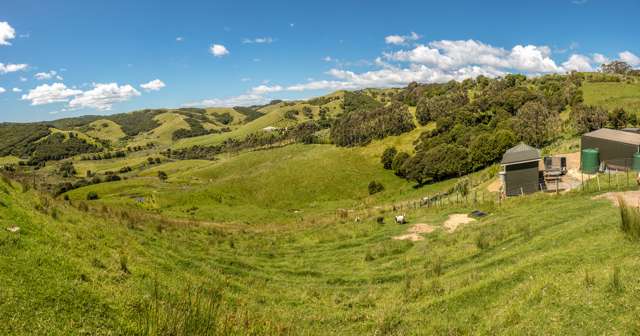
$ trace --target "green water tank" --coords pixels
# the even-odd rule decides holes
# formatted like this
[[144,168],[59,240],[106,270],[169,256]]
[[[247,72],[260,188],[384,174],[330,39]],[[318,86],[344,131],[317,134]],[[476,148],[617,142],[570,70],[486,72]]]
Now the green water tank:
[[581,172],[592,174],[597,172],[599,167],[599,153],[598,149],[587,148],[582,150],[581,155]]
[[635,171],[640,171],[640,152],[638,152],[633,155],[632,169]]

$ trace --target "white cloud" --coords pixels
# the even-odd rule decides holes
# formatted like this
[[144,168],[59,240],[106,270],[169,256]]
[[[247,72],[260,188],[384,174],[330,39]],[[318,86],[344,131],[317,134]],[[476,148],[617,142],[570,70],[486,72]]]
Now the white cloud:
[[82,92],[69,102],[69,108],[93,108],[99,110],[111,110],[112,106],[114,103],[126,101],[141,94],[131,85],[123,85],[121,86],[116,83],[99,84],[94,84],[94,88],[90,90]]
[[183,37],[179,36],[177,37],[176,38],[176,42],[181,42],[185,39]]
[[34,77],[38,80],[47,80],[55,78],[56,79],[60,81],[64,80],[62,79],[64,78],[55,71],[56,70],[52,70],[48,72],[40,72],[35,74]]
[[594,70],[591,64],[591,59],[586,56],[578,54],[572,54],[566,62],[562,63],[563,68],[567,70],[573,70],[583,72],[590,72]]
[[28,68],[28,64],[6,64],[0,63],[0,74],[3,74],[25,70]]
[[19,79],[21,82],[24,82],[28,81],[28,78],[24,77],[21,76]]
[[8,22],[0,22],[0,45],[10,45],[12,44],[8,41],[15,38],[15,32],[14,28],[10,26]]
[[620,60],[627,63],[632,66],[635,67],[640,65],[640,57],[637,56],[629,51],[624,51],[620,53],[619,54]]
[[11,92],[18,93],[22,92],[22,89],[15,87],[11,90],[13,91]]
[[334,59],[330,56],[325,56],[322,60],[326,62],[332,62],[333,60]]
[[238,96],[225,98],[221,99],[209,99],[198,102],[190,103],[183,105],[186,107],[228,107],[243,106],[260,105],[268,103],[270,99],[260,95],[254,94],[244,94]]
[[210,52],[216,57],[222,57],[229,54],[229,52],[227,48],[223,45],[219,44],[213,44],[210,48]]
[[260,38],[255,38],[251,39],[245,38],[242,42],[242,43],[247,44],[269,44],[274,42],[276,40],[271,37],[258,37]]
[[256,87],[252,88],[251,92],[252,94],[261,95],[267,93],[271,93],[283,91],[283,87],[278,85],[274,86],[261,85]]
[[427,65],[438,68],[452,70],[474,65],[528,72],[540,73],[563,72],[550,57],[550,50],[547,46],[521,45],[516,45],[510,51],[473,40],[461,40],[455,41],[445,40],[431,42],[427,45],[419,45],[410,50],[403,50],[389,54],[385,54],[386,58],[395,61],[407,62]]
[[144,89],[144,90],[148,92],[153,91],[158,91],[166,86],[164,82],[159,79],[155,79],[147,83],[141,84],[140,87]]
[[400,45],[406,44],[407,42],[411,41],[415,41],[421,38],[421,36],[414,32],[412,32],[408,35],[390,35],[385,37],[385,43],[389,44]]
[[6,92],[6,91],[7,90],[2,87],[0,87],[0,94]]
[[72,97],[82,93],[82,91],[68,88],[62,83],[53,83],[52,85],[44,84],[32,89],[26,94],[21,97],[22,100],[30,100],[32,105],[39,105],[62,102],[67,102]]
[[610,59],[602,54],[598,53],[594,53],[592,56],[592,58],[595,63],[602,64],[609,63],[610,61]]

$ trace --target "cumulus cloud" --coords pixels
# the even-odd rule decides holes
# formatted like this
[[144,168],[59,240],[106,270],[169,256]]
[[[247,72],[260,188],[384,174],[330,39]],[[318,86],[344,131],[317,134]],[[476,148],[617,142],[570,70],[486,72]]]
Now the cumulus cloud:
[[39,105],[62,102],[67,102],[72,97],[82,93],[82,91],[68,88],[62,83],[55,83],[51,84],[44,84],[32,89],[26,94],[22,95],[21,100],[30,100],[32,105]]
[[473,65],[529,72],[544,73],[559,72],[563,70],[550,57],[551,51],[547,46],[517,45],[510,50],[496,47],[473,40],[442,40],[432,42],[426,45],[419,45],[410,50],[404,50],[385,54],[386,58],[393,61],[407,62],[427,65],[441,69],[457,69]]
[[15,32],[14,28],[10,26],[8,22],[0,22],[0,45],[3,45],[7,46],[12,44],[8,41],[15,38]]
[[228,49],[223,45],[219,44],[213,44],[210,48],[210,52],[216,57],[222,57],[228,55],[229,53]]
[[27,64],[6,64],[0,63],[0,74],[4,74],[14,72],[25,70],[29,67],[28,66]]
[[38,80],[47,80],[55,78],[56,79],[60,81],[64,80],[63,79],[62,76],[57,73],[57,71],[53,70],[52,70],[48,72],[40,72],[35,74],[34,77]]
[[625,62],[634,67],[635,67],[640,65],[640,58],[636,55],[629,51],[624,51],[618,54],[621,61]]
[[242,42],[242,43],[247,44],[269,44],[275,41],[276,40],[271,37],[257,37],[259,38],[248,39],[250,38],[245,38]]
[[278,85],[274,86],[261,85],[256,87],[252,88],[251,93],[254,94],[259,95],[269,93],[278,92],[283,91],[283,87]]
[[15,87],[11,90],[13,91],[11,92],[18,93],[22,92],[22,89]]
[[0,94],[5,93],[3,92],[7,92],[5,91],[7,90],[2,87],[0,87]]
[[421,36],[414,32],[412,32],[408,35],[390,35],[385,37],[385,43],[390,44],[398,45],[402,45],[407,43],[411,41],[415,41],[421,38]]
[[119,85],[116,83],[110,83],[104,84],[99,83],[95,84],[93,89],[82,92],[69,102],[69,108],[93,108],[99,110],[111,110],[112,106],[114,103],[126,101],[136,96],[140,96],[140,92],[130,85]]
[[258,94],[244,94],[242,95],[219,99],[207,99],[202,101],[190,103],[183,105],[186,107],[226,107],[245,106],[260,105],[268,103],[270,99]]
[[573,54],[566,62],[562,63],[563,69],[584,72],[589,72],[594,70],[591,64],[592,60],[588,57],[583,55],[577,54]]
[[164,82],[159,79],[155,79],[147,83],[141,84],[140,87],[146,91],[148,92],[153,91],[158,91],[166,86]]
[[592,57],[593,61],[598,64],[602,64],[609,63],[610,61],[610,59],[602,54],[598,53],[596,53],[592,55]]

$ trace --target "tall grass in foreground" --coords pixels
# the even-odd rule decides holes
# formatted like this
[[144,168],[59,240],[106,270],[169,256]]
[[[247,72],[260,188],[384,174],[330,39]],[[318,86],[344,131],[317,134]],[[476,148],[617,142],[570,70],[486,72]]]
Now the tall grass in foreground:
[[640,240],[640,209],[634,207],[629,205],[619,196],[618,201],[620,210],[621,220],[621,230],[631,239],[636,240]]
[[149,299],[134,305],[134,313],[138,318],[132,330],[126,333],[137,335],[170,335],[174,336],[209,335],[287,335],[292,333],[289,328],[277,323],[252,316],[247,310],[240,306],[233,308],[225,300],[220,290],[204,288],[188,288],[177,294],[167,294],[162,292],[156,284],[152,294]]

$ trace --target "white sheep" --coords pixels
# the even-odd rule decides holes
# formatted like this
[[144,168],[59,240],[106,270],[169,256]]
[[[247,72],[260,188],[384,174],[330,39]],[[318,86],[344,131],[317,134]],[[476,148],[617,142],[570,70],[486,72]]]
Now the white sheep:
[[396,223],[401,224],[405,224],[406,222],[406,218],[405,214],[401,214],[403,215],[396,215],[395,218]]

